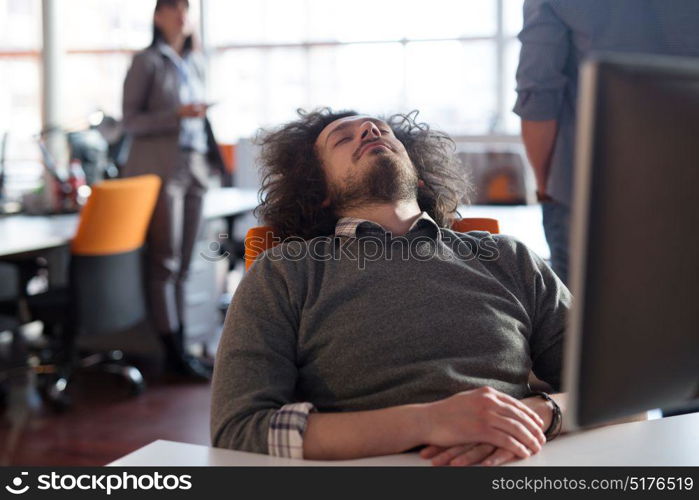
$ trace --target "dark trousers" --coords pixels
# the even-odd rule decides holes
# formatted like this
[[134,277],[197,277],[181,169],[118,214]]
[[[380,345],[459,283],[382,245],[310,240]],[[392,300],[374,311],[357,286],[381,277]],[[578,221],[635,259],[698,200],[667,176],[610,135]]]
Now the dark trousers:
[[542,202],[542,207],[543,223],[546,239],[550,249],[551,257],[551,267],[564,284],[569,285],[568,280],[569,248],[570,216],[570,208],[566,205],[554,200]]
[[156,330],[162,334],[176,332],[185,323],[184,312],[184,286],[186,282],[193,251],[201,221],[208,173],[208,167],[204,156],[199,153],[181,151],[174,174],[169,178],[164,180],[149,228],[148,239],[148,287],[152,319]]

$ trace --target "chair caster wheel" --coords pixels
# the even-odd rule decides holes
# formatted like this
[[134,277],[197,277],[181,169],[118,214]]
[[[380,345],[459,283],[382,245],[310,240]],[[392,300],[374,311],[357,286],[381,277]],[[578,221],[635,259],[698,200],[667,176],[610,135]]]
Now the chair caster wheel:
[[47,402],[55,411],[61,412],[67,410],[72,405],[72,401],[66,390],[68,381],[63,377],[59,377],[44,388],[44,395]]

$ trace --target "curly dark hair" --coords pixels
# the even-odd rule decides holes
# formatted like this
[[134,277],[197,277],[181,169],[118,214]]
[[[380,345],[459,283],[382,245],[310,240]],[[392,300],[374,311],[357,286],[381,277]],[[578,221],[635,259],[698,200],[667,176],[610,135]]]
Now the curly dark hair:
[[[300,119],[286,124],[272,131],[261,130],[255,142],[261,146],[260,164],[262,179],[260,193],[261,203],[255,212],[280,238],[299,237],[304,239],[333,234],[338,217],[332,207],[325,207],[321,205],[327,194],[327,185],[325,175],[315,148],[315,141],[323,129],[335,120],[360,114],[353,110],[333,111],[329,107],[309,112],[298,110]],[[397,139],[402,142],[424,186],[418,189],[417,201],[421,209],[427,212],[441,227],[449,227],[458,214],[457,207],[465,198],[468,188],[465,172],[455,154],[455,143],[446,133],[432,130],[427,124],[415,122],[419,111],[413,111],[407,114],[395,114],[384,120],[392,129]]]

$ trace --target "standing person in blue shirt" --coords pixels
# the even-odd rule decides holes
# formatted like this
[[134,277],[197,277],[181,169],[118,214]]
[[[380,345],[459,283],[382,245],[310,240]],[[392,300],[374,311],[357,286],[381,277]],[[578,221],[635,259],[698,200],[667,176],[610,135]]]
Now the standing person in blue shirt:
[[124,176],[131,176],[152,173],[159,175],[163,182],[148,234],[149,292],[152,319],[165,348],[167,364],[170,370],[203,379],[210,379],[212,367],[187,353],[183,337],[184,315],[184,286],[202,213],[203,199],[207,187],[210,166],[223,170],[223,164],[206,115],[204,69],[202,57],[194,48],[192,35],[188,31],[189,2],[185,0],[157,0],[154,13],[153,41],[147,49],[136,54],[124,82],[123,115],[124,128],[132,140],[129,158],[124,168]]
[[568,242],[573,170],[573,153],[579,64],[593,51],[628,52],[699,57],[699,0],[525,0],[523,29],[519,35],[522,46],[517,74],[518,97],[514,110],[522,119],[522,138],[536,177],[538,198],[542,203],[544,228],[551,251],[552,268],[564,282],[568,282]]

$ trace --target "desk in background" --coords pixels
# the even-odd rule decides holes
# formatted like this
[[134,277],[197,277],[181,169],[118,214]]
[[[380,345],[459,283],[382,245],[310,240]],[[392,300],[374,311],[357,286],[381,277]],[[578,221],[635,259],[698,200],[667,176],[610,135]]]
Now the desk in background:
[[[225,287],[225,274],[227,270],[227,260],[218,258],[208,260],[202,257],[211,255],[210,243],[219,243],[219,235],[229,233],[230,219],[254,210],[258,203],[256,191],[233,188],[214,188],[206,192],[203,211],[204,222],[201,226],[195,247],[185,292],[185,301],[188,320],[185,333],[188,343],[206,343],[214,341],[220,321],[218,306],[219,298]],[[45,216],[11,215],[0,217],[0,260],[19,261],[40,256],[47,259],[51,286],[61,286],[66,284],[70,242],[75,234],[79,221],[79,214],[66,214]],[[223,224],[222,219],[229,219],[229,224]]]
[[[74,236],[79,220],[79,214],[33,216],[25,215],[12,215],[0,217],[0,258],[40,252],[68,245]],[[208,191],[205,197],[203,213],[206,220],[236,216],[252,211],[257,205],[257,192],[253,190],[246,190],[235,188],[216,188]]]
[[500,233],[514,237],[521,241],[542,258],[546,260],[550,260],[550,251],[546,241],[543,227],[541,206],[539,204],[531,205],[463,205],[459,207],[461,217],[492,218],[499,220]]
[[[562,436],[544,446],[541,452],[533,457],[507,464],[511,466],[699,466],[699,413],[661,419],[627,423]],[[300,460],[272,457],[267,455],[220,449],[197,445],[158,440],[113,462],[109,466],[279,466],[429,466],[429,461],[421,459],[417,453],[410,453],[354,460],[331,461]]]

